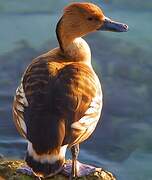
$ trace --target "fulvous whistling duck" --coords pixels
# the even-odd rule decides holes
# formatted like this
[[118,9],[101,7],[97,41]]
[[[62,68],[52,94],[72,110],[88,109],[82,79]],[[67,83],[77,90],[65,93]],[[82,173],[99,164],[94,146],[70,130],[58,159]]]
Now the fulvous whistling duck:
[[[77,161],[79,150],[79,144],[88,138],[94,130],[100,117],[103,101],[101,85],[99,80],[91,64],[91,54],[89,46],[82,37],[86,34],[100,30],[103,31],[124,32],[128,30],[128,25],[113,21],[105,16],[102,11],[98,6],[91,3],[72,3],[64,9],[63,15],[57,24],[56,29],[57,38],[60,46],[40,56],[33,60],[24,73],[19,86],[16,91],[13,104],[13,118],[16,126],[21,135],[28,140],[28,144],[26,158],[27,165],[32,172],[38,177],[45,177],[52,176],[62,171],[69,173],[70,178],[78,176],[82,176],[92,171],[93,167],[81,163]],[[72,163],[66,164],[65,159],[66,148],[71,148],[72,158]]]

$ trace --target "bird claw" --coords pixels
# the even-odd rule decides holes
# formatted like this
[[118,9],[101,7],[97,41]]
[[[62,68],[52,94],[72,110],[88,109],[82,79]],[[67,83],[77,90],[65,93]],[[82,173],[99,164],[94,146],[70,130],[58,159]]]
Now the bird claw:
[[30,167],[26,166],[22,166],[18,168],[17,168],[16,172],[19,173],[30,176],[32,176],[38,179],[39,180],[41,180],[41,177],[37,176]]
[[[78,168],[77,177],[79,177],[86,176],[96,171],[97,168],[90,165],[85,164],[81,163],[78,161],[77,162],[77,170]],[[72,160],[71,162],[70,160],[66,162],[63,168],[62,173],[63,174],[67,176],[69,176],[69,180],[71,180],[75,178],[71,176],[73,175],[71,174],[72,170]]]
[[30,167],[26,166],[22,166],[16,169],[18,170],[15,170],[19,173],[20,173],[30,176],[34,176],[33,171]]

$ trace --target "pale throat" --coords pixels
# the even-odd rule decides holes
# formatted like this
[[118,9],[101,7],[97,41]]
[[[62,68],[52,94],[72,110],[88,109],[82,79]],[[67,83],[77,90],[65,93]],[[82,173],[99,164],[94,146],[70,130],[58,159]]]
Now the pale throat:
[[80,61],[85,63],[89,63],[87,64],[91,63],[91,52],[89,46],[85,40],[81,38],[75,38],[74,40],[69,43],[64,45],[63,47],[64,51],[64,54],[68,57],[76,61]]

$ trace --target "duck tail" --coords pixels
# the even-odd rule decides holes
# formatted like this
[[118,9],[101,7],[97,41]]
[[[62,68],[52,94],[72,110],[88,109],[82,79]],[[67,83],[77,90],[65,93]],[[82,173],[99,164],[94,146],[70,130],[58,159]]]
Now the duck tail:
[[48,151],[48,153],[43,153],[40,154],[35,151],[33,147],[32,143],[28,142],[28,147],[26,156],[25,160],[27,164],[33,171],[33,172],[36,176],[43,177],[50,177],[55,175],[61,171],[65,162],[65,155],[67,147],[67,145],[61,146],[60,148],[53,150]]

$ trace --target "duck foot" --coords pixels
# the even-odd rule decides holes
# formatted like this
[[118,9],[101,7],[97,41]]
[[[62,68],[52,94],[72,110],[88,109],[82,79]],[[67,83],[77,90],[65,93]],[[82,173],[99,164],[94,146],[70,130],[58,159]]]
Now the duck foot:
[[17,170],[17,172],[25,175],[32,176],[38,179],[39,180],[43,179],[42,178],[42,177],[37,176],[29,166],[22,166],[18,168],[17,168],[16,172]]
[[18,170],[15,170],[19,173],[20,173],[30,176],[34,176],[33,170],[29,167],[27,166],[22,166],[16,169]]
[[31,169],[33,168],[28,167],[30,166],[24,165],[22,166],[18,168],[17,168],[16,172],[19,173],[30,176],[37,178],[39,180],[43,180],[41,179],[48,178],[54,176],[62,171],[63,167],[62,167],[57,171],[53,174],[52,174],[45,176],[41,174],[36,173]]
[[[88,175],[96,171],[97,167],[96,167],[89,165],[81,163],[78,161],[77,162],[77,177],[87,176]],[[64,165],[63,169],[61,173],[65,175],[65,176],[69,176],[69,177],[71,176],[72,166],[72,161],[70,160],[68,160]]]
[[[96,171],[97,167],[96,167],[89,165],[81,163],[78,160],[77,162],[77,177],[81,177],[86,176]],[[33,171],[30,167],[26,166],[22,166],[18,168],[17,171],[19,173],[20,173],[30,176],[36,177],[41,180],[42,177],[38,177]],[[64,164],[64,166],[61,172],[60,173],[64,175],[69,177],[72,180],[73,178],[71,177],[72,167],[72,162],[73,161],[69,160]]]

